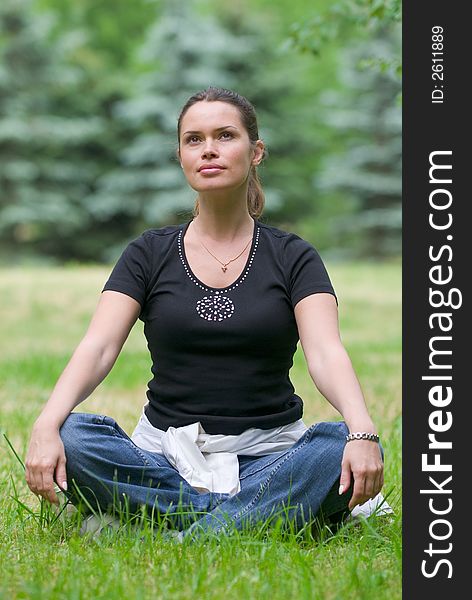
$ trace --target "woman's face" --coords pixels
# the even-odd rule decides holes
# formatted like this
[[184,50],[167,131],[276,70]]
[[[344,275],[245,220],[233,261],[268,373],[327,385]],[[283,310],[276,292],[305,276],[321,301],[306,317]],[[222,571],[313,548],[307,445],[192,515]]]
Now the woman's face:
[[182,118],[179,145],[179,157],[186,178],[189,184],[195,191],[204,192],[213,190],[234,189],[245,186],[252,166],[258,164],[262,160],[264,144],[260,139],[255,145],[250,143],[248,134],[242,123],[238,109],[232,105],[221,101],[201,101],[191,106]]

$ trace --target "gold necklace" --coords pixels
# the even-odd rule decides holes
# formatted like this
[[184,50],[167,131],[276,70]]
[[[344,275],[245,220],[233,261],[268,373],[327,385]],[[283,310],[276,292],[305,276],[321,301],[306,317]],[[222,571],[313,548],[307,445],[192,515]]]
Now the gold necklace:
[[234,258],[225,263],[220,260],[200,241],[200,243],[210,255],[214,257],[222,266],[222,271],[226,273],[227,267],[227,266],[241,256],[247,248],[251,241],[252,241],[252,236],[251,238],[246,245],[242,251]]

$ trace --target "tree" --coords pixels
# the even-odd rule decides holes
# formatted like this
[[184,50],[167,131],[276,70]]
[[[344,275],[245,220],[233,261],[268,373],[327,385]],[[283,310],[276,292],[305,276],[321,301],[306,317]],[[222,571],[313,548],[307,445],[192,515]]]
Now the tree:
[[344,248],[337,254],[379,258],[401,253],[401,110],[398,98],[400,85],[396,77],[388,70],[383,72],[359,67],[367,57],[375,55],[381,60],[400,51],[400,35],[398,31],[384,31],[373,40],[353,43],[343,51],[340,76],[345,92],[335,91],[328,92],[323,96],[324,106],[323,115],[326,122],[332,129],[334,143],[327,154],[314,185],[320,197],[320,209],[310,222],[305,221],[304,228],[316,230],[315,219],[326,219],[329,224],[328,228],[317,231],[323,242],[333,247]]
[[[357,38],[368,40],[376,36],[382,31],[395,31],[402,18],[402,5],[401,0],[338,0],[340,1],[317,10],[314,14],[301,22],[293,23],[290,29],[290,35],[287,41],[287,45],[297,48],[302,52],[307,52],[319,57],[329,43],[335,40],[352,38],[354,31]],[[379,57],[374,54],[365,59],[372,67],[384,71],[389,70],[400,80],[401,74],[401,53],[396,53]]]
[[81,42],[81,37],[74,32],[66,32],[61,38],[51,42],[50,35],[54,22],[51,15],[38,16],[31,12],[31,0],[6,0],[0,7],[0,187],[0,243],[5,253],[13,247],[13,257],[17,257],[19,251],[56,256],[63,259],[93,254],[93,248],[86,248],[83,242],[83,232],[92,226],[89,214],[81,200],[94,186],[95,179],[110,161],[109,148],[113,137],[106,125],[106,102],[92,93],[94,88],[86,72],[67,60]]
[[401,0],[341,0],[315,11],[302,22],[294,23],[286,45],[313,56],[318,62],[335,40],[343,40],[343,47],[337,52],[340,72],[338,87],[320,96],[321,115],[326,127],[324,153],[326,157],[314,178],[314,185],[318,198],[316,209],[301,224],[301,230],[309,237],[316,239],[318,246],[335,248],[333,253],[343,256],[348,252],[359,256],[380,257],[399,254],[401,250],[401,117],[400,109],[401,91],[401,45],[400,40]]
[[[123,65],[113,58],[113,43],[105,50],[104,19],[93,16],[90,0],[64,5],[56,0],[6,0],[1,7],[0,48],[3,63],[0,74],[0,245],[15,244],[15,258],[19,249],[60,259],[113,260],[126,242],[144,229],[182,220],[192,207],[195,193],[189,189],[176,160],[176,121],[181,106],[192,93],[210,85],[234,88],[253,101],[259,116],[260,134],[269,148],[269,157],[260,169],[267,200],[264,218],[287,228],[314,212],[312,179],[323,155],[331,151],[332,133],[321,120],[318,97],[309,92],[315,90],[321,73],[324,86],[331,78],[331,67],[318,70],[312,80],[306,66],[310,58],[298,61],[292,49],[280,50],[280,31],[271,30],[270,14],[237,10],[241,4],[224,5],[219,12],[202,13],[203,1],[175,2],[168,0],[151,1],[156,19],[148,19],[144,44],[136,46],[139,35],[134,35]],[[138,27],[144,28],[143,14],[148,14],[141,1],[136,4]],[[57,14],[34,13],[32,6],[55,6]],[[128,9],[120,0],[117,22],[121,23]],[[111,10],[111,0],[104,0],[97,11]]]
[[33,4],[39,14],[45,12],[55,14],[54,25],[51,31],[52,38],[61,38],[64,31],[75,30],[84,32],[86,36],[86,46],[82,47],[82,60],[87,63],[89,68],[105,68],[109,70],[128,70],[133,68],[135,50],[141,43],[150,22],[154,21],[159,12],[163,0],[77,0],[73,1],[55,0],[33,0]]

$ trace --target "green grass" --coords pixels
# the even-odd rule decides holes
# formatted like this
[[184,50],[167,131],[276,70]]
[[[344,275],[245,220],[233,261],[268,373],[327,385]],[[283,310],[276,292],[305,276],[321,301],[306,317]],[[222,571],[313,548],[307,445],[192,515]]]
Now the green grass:
[[[58,518],[27,489],[21,465],[2,436],[0,440],[0,598],[64,599],[115,598],[144,599],[217,598],[292,599],[395,599],[401,597],[401,277],[399,264],[350,264],[330,266],[329,270],[338,294],[342,337],[364,390],[369,409],[380,432],[385,451],[385,489],[396,512],[392,522],[377,518],[343,528],[335,534],[326,529],[315,539],[307,531],[299,535],[283,533],[276,528],[179,544],[151,531],[146,522],[138,532],[125,524],[118,533],[91,541],[78,536],[79,517]],[[31,427],[57,378],[83,334],[109,269],[100,267],[0,269],[0,429],[24,460]],[[79,409],[104,413],[116,418],[130,434],[144,404],[146,385],[151,375],[141,323],[136,325],[109,377]],[[291,376],[297,391],[305,400],[305,423],[339,418],[317,391],[308,374],[301,350],[296,353]]]

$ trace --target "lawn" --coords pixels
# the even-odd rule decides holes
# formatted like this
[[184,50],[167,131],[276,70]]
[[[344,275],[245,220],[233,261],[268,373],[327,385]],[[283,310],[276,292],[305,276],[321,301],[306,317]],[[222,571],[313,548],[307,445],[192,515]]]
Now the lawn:
[[[346,526],[336,533],[324,529],[315,540],[307,532],[298,535],[272,530],[179,544],[155,533],[144,523],[140,531],[124,526],[120,532],[91,541],[78,536],[79,521],[76,517],[58,518],[27,489],[21,466],[8,445],[7,437],[22,460],[25,456],[30,430],[57,378],[83,334],[109,269],[105,267],[32,268],[0,269],[0,530],[1,598],[81,599],[98,598],[157,599],[217,598],[292,599],[395,599],[401,597],[401,276],[400,264],[353,263],[327,266],[339,297],[341,334],[363,388],[368,406],[380,433],[385,452],[385,494],[395,511],[393,519],[375,518]],[[109,377],[78,410],[112,415],[130,434],[145,402],[146,382],[152,377],[141,322],[137,323]],[[291,376],[297,392],[305,400],[305,423],[340,418],[318,393],[306,370],[303,353],[297,350]]]

